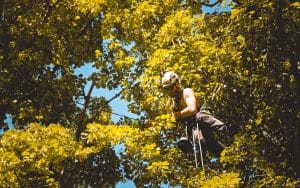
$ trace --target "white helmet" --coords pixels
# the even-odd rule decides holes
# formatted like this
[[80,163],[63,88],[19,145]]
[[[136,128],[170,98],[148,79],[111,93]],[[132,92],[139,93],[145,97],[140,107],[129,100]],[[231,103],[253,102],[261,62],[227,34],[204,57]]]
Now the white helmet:
[[162,88],[167,88],[171,86],[177,82],[180,82],[180,78],[179,77],[176,73],[172,71],[169,71],[165,73],[164,74],[162,78]]

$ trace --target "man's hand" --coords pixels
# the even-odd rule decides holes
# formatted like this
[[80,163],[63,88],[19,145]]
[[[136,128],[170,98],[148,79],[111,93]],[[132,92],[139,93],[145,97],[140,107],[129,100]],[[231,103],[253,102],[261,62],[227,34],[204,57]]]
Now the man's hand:
[[179,112],[172,112],[172,116],[176,119],[180,117],[181,113],[181,111],[177,111]]
[[151,120],[150,119],[146,119],[144,122],[145,125],[148,126],[152,126],[153,124]]

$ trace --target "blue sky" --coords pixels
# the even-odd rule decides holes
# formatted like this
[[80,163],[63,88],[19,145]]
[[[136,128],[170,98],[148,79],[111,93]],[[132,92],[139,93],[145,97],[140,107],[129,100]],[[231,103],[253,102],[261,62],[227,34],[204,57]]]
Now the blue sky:
[[[111,102],[109,104],[112,108],[113,112],[133,118],[138,118],[138,116],[129,112],[128,111],[127,104],[128,106],[129,102],[120,99],[120,97],[115,99]],[[115,96],[120,90],[120,89],[111,90],[105,89],[99,88],[101,89],[94,88],[93,93],[92,91],[92,96],[96,97],[100,97],[102,96],[106,98],[108,100]],[[91,76],[90,75],[94,72],[98,70],[92,66],[91,64],[87,64],[74,72],[77,74],[81,74],[85,77]],[[112,116],[112,120],[115,122],[117,122],[121,117],[113,114]],[[85,89],[86,91],[90,88],[91,82],[89,82],[86,87]]]

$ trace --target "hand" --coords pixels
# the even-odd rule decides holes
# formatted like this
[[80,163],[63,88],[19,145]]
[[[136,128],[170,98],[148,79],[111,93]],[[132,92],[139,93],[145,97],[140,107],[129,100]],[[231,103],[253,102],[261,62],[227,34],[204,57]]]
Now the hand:
[[176,119],[180,116],[181,112],[180,111],[178,112],[172,112],[172,116]]
[[152,126],[153,125],[151,120],[150,119],[146,119],[144,122],[144,124],[148,126]]

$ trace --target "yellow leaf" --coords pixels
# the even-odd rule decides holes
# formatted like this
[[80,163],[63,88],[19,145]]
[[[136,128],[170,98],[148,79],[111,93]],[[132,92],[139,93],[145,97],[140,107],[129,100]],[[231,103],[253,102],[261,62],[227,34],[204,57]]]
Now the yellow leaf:
[[300,2],[295,2],[290,5],[291,7],[300,8]]
[[231,12],[231,14],[230,18],[233,19],[239,14],[240,10],[238,9],[232,9]]
[[260,112],[258,112],[257,117],[255,121],[257,125],[260,125],[262,122],[262,113]]
[[238,35],[237,39],[240,44],[240,47],[243,47],[245,44],[245,39],[242,35]]

